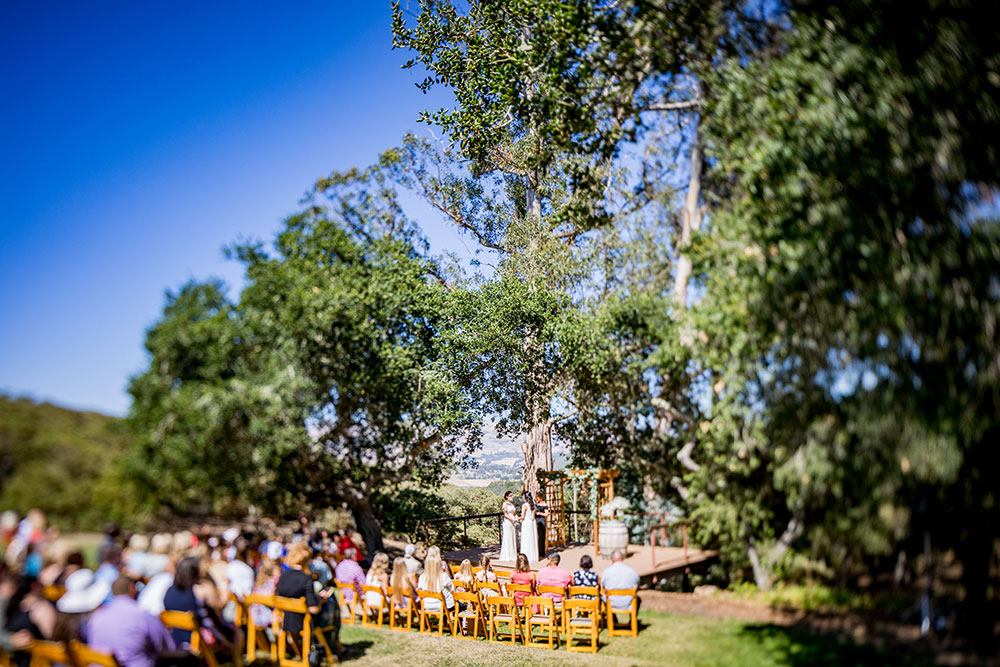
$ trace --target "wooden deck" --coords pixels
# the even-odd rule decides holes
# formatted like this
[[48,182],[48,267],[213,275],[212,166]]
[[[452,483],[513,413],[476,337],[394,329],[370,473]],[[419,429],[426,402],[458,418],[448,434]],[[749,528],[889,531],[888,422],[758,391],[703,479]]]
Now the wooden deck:
[[[717,557],[717,551],[688,548],[686,559],[683,548],[660,546],[654,548],[647,545],[629,545],[625,563],[637,571],[642,579],[654,579],[683,572],[686,567],[693,567],[707,563]],[[569,544],[566,548],[550,550],[550,553],[558,552],[561,557],[560,567],[569,571],[578,569],[580,557],[586,554],[593,558],[593,569],[599,573],[611,564],[610,560],[595,555],[594,544]],[[481,555],[488,555],[494,568],[514,569],[514,561],[498,561],[500,545],[487,546],[441,553],[443,560],[456,564],[467,558],[477,565]],[[531,570],[537,570],[544,565],[544,557],[542,561],[531,563]]]

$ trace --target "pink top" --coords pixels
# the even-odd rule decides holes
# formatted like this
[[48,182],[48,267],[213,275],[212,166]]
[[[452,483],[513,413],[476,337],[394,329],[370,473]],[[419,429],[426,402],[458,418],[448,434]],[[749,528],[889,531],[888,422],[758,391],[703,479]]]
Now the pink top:
[[[523,572],[515,571],[511,573],[511,583],[516,584],[532,584],[533,572]],[[524,597],[529,596],[530,593],[522,591],[516,591],[513,595],[515,602],[518,606],[522,606]]]
[[[537,586],[553,586],[565,589],[565,588],[572,583],[572,575],[568,572],[557,566],[546,566],[537,572],[536,583]],[[543,593],[542,596],[551,598],[553,601],[558,602],[562,600],[563,596],[555,593]]]

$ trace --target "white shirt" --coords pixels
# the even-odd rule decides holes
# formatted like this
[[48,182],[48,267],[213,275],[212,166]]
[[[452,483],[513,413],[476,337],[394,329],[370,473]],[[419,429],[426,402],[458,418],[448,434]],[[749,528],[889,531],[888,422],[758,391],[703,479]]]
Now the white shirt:
[[254,570],[247,564],[239,560],[233,560],[226,565],[226,576],[229,583],[230,591],[241,599],[252,592],[254,584]]
[[[640,578],[635,570],[622,562],[615,562],[601,573],[600,578],[601,585],[606,589],[615,590],[632,589],[638,587]],[[616,595],[610,597],[609,603],[613,609],[626,609],[630,607],[632,602],[632,597]]]
[[167,591],[173,584],[174,574],[169,572],[162,572],[150,578],[139,594],[137,600],[138,606],[156,617],[165,610],[164,603],[164,598]]
[[[454,590],[454,583],[446,574],[442,573],[441,592],[444,598],[446,608],[450,609],[454,608],[454,599],[452,594]],[[434,612],[440,611],[440,601],[435,599],[426,599],[422,601],[426,610]],[[417,586],[418,590],[427,591],[426,572],[420,575]]]

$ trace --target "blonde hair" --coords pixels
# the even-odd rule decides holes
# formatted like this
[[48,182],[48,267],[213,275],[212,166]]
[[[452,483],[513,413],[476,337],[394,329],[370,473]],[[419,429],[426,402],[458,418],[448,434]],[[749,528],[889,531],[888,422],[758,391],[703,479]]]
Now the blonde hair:
[[443,580],[442,562],[440,554],[440,548],[433,546],[428,548],[424,566],[424,571],[425,587],[428,592],[441,592],[443,585]]
[[295,567],[295,566],[306,569],[313,557],[312,549],[308,545],[303,542],[299,542],[292,545],[289,549],[284,561],[290,566]]
[[148,551],[149,545],[149,539],[145,534],[137,533],[131,536],[128,543],[128,547],[133,551],[144,552]]
[[154,535],[150,541],[150,547],[149,551],[154,554],[166,555],[170,552],[173,539],[171,535],[162,533],[159,533]]
[[394,602],[398,607],[403,607],[403,603],[404,597],[410,597],[410,580],[409,571],[406,565],[404,558],[398,557],[393,562],[393,569],[391,579],[391,584]]
[[459,582],[464,589],[473,589],[475,578],[472,569],[472,565],[470,559],[465,559],[461,562],[459,571],[455,577],[455,581]]
[[389,559],[387,553],[380,552],[374,556],[371,567],[368,574],[371,576],[380,576],[388,571]]
[[277,564],[271,560],[265,559],[260,564],[255,580],[254,587],[258,588],[262,586],[273,577],[277,570]]

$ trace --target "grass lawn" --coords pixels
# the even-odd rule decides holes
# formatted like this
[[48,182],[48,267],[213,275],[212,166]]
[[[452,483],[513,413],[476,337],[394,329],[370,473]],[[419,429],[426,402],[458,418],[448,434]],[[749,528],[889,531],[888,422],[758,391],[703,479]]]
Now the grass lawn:
[[917,665],[922,663],[899,653],[868,646],[858,646],[784,627],[729,619],[676,615],[644,610],[640,615],[640,633],[638,638],[617,637],[609,641],[605,631],[601,636],[601,648],[598,655],[567,653],[564,647],[554,651],[492,643],[393,631],[344,626],[340,639],[353,652],[344,662],[351,665],[469,665],[736,665],[744,666],[799,665]]

